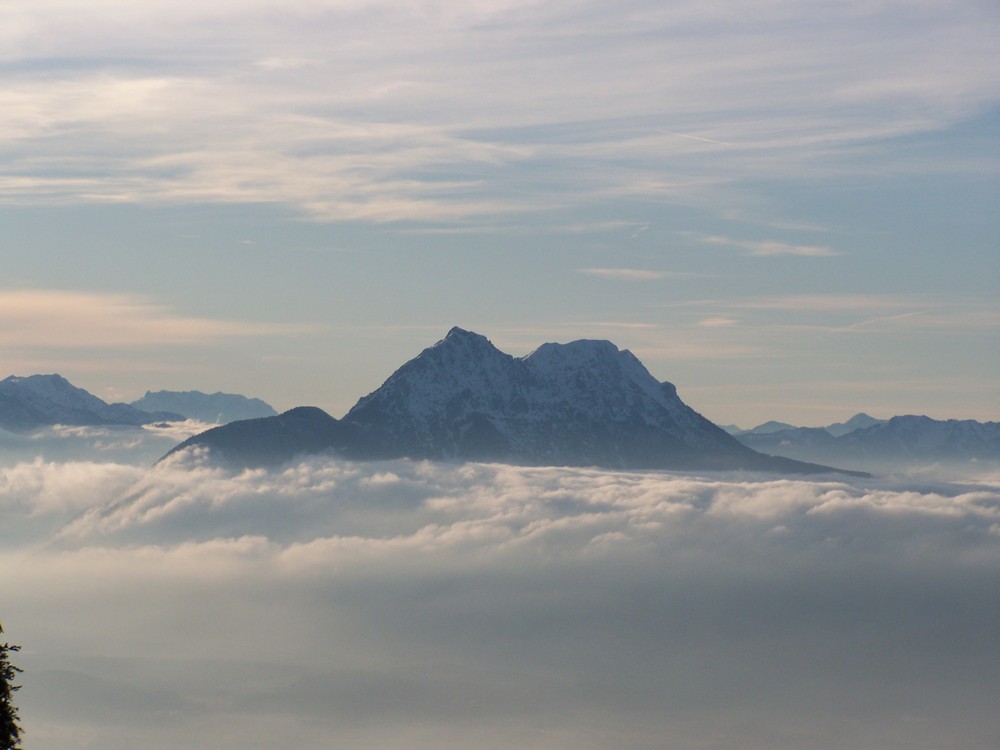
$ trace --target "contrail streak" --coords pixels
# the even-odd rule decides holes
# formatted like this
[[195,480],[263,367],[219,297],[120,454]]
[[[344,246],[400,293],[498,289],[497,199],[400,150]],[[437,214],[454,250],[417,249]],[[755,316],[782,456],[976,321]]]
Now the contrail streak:
[[660,132],[666,134],[688,139],[726,146],[732,146],[735,144],[720,141],[704,137],[673,131],[669,131],[660,129],[656,129],[656,132]]

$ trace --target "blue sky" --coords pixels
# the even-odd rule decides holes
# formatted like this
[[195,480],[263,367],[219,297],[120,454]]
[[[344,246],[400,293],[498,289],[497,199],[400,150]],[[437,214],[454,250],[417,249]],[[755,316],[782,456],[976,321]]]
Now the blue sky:
[[262,397],[280,408],[314,403],[339,416],[402,363],[458,325],[484,333],[503,350],[522,355],[546,341],[604,337],[634,351],[657,377],[676,383],[683,399],[715,421],[749,426],[773,417],[798,424],[834,423],[860,411],[1000,420],[1000,147],[1000,12],[994,2],[545,2],[222,1],[212,3],[36,0],[0,7],[0,344],[5,375],[56,371],[104,398],[132,400],[149,388],[227,390]]

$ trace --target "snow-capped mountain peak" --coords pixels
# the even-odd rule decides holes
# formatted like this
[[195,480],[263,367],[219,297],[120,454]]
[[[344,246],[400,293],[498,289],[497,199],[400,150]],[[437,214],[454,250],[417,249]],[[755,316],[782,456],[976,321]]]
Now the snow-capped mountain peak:
[[74,386],[60,374],[38,374],[29,376],[11,376],[0,382],[0,390],[8,394],[19,393],[24,400],[37,402],[42,401],[72,409],[86,408],[90,409],[106,407],[107,403],[83,389]]
[[345,417],[389,445],[413,455],[450,457],[474,452],[523,460],[568,462],[631,463],[623,442],[657,444],[665,451],[685,452],[711,449],[741,453],[743,446],[681,402],[671,384],[658,382],[632,353],[604,340],[581,340],[563,344],[547,343],[520,359],[499,351],[486,337],[455,327],[444,338],[399,368],[380,389],[362,399]]
[[28,376],[11,376],[0,382],[0,393],[16,399],[25,406],[44,414],[51,423],[62,423],[71,424],[88,423],[88,420],[108,421],[108,411],[110,407],[107,403],[83,389],[74,386],[59,374],[39,374]]
[[624,387],[635,399],[646,398],[670,410],[675,406],[676,392],[672,385],[665,389],[663,383],[658,382],[629,350],[620,350],[612,342],[604,340],[578,340],[566,344],[546,343],[522,359],[537,376],[557,386],[565,397],[578,397],[586,393],[592,397],[601,394],[607,395]]

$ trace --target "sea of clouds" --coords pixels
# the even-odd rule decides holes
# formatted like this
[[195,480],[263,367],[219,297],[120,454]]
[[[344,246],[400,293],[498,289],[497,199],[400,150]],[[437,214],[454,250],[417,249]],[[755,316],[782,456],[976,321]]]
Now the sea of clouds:
[[273,470],[224,471],[191,452],[153,466],[137,461],[24,459],[0,467],[0,610],[9,640],[22,644],[23,690],[16,694],[32,748],[455,748],[984,748],[1000,741],[995,702],[1000,684],[1000,475],[957,479],[898,476],[863,480],[832,475],[814,480],[751,474],[686,474],[401,461],[354,463],[321,456]]

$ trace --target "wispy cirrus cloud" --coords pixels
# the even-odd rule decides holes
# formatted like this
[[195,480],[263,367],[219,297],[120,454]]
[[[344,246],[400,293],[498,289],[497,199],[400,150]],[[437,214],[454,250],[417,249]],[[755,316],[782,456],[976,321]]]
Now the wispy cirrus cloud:
[[[247,3],[89,4],[85,12],[54,0],[7,5],[0,14],[2,57],[0,202],[26,203],[113,201],[135,203],[258,203],[288,206],[315,220],[455,222],[594,204],[608,195],[688,201],[710,185],[745,182],[765,174],[868,172],[887,159],[871,148],[895,137],[938,131],[996,101],[998,69],[991,53],[997,21],[970,3],[953,13],[932,4],[877,4],[861,15],[841,6],[810,7],[761,1],[743,9],[764,22],[748,27],[705,7],[640,0],[623,12],[562,3],[492,2],[406,6],[377,1],[299,3],[294,14],[272,0]],[[825,248],[766,242],[742,248],[754,254],[832,254]]]
[[699,327],[708,328],[726,328],[738,325],[739,324],[739,320],[735,318],[723,316],[716,316],[699,320],[697,324]]
[[798,321],[799,325],[825,325],[831,330],[852,331],[895,329],[931,330],[956,329],[975,330],[1000,326],[1000,311],[992,300],[966,299],[926,296],[842,293],[837,294],[782,295],[751,298],[715,299],[681,303],[681,307],[714,307],[734,311],[751,311],[783,313],[800,313],[822,316],[820,324],[814,319]]
[[121,349],[154,346],[206,345],[231,337],[272,336],[309,331],[312,327],[209,319],[182,316],[164,306],[137,295],[50,290],[21,289],[17,290],[0,290],[0,346],[10,349]]
[[705,244],[732,247],[748,251],[748,255],[759,256],[792,255],[812,257],[833,256],[841,254],[826,246],[793,244],[771,240],[756,241],[742,240],[724,236],[711,235],[702,237],[700,241]]

